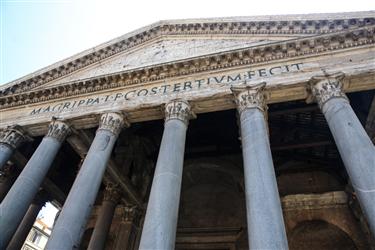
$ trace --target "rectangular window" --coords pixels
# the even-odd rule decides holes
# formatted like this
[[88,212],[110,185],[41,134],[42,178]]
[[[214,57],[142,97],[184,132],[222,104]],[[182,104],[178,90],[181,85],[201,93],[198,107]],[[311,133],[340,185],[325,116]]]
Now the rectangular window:
[[40,232],[34,231],[31,238],[30,239],[31,242],[35,244],[38,244],[42,236],[42,234]]

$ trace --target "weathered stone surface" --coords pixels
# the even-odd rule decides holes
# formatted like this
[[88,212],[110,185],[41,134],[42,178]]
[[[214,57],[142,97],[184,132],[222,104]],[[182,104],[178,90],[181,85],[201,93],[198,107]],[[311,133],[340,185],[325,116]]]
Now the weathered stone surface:
[[[104,169],[108,165],[103,184],[114,181],[121,187],[122,201],[127,208],[119,219],[119,210],[110,205],[105,222],[114,209],[115,218],[112,222],[106,244],[109,248],[134,250],[138,248],[144,210],[158,148],[160,152],[152,190],[144,228],[141,248],[180,249],[203,248],[249,250],[248,241],[250,237],[250,247],[286,248],[280,205],[278,199],[275,171],[282,197],[284,217],[290,247],[300,249],[313,246],[317,249],[354,247],[368,250],[362,231],[370,235],[360,209],[356,213],[361,220],[361,227],[347,204],[360,197],[352,194],[348,200],[341,190],[350,185],[326,122],[317,105],[305,103],[305,99],[313,94],[322,107],[347,95],[353,104],[353,108],[363,125],[367,121],[366,131],[372,136],[371,123],[374,109],[368,109],[375,87],[375,16],[373,11],[354,13],[222,18],[162,21],[130,33],[0,87],[0,130],[13,125],[15,120],[33,137],[48,134],[44,140],[61,142],[66,138],[59,133],[66,131],[59,121],[66,118],[74,129],[74,134],[63,147],[47,180],[56,182],[66,194],[73,187],[55,229],[49,249],[78,247],[81,235],[84,239],[80,247],[87,248],[99,209],[94,209],[91,220],[84,229],[92,207],[99,203],[94,200],[100,187]],[[323,84],[315,89],[310,88],[310,78],[320,74],[328,75],[339,71],[347,75],[339,84],[345,94],[337,91],[327,95],[320,90],[331,88]],[[247,92],[238,95],[237,102],[242,120],[250,120],[238,135],[232,91],[245,85],[249,86]],[[20,147],[9,163],[22,166],[36,145],[28,144]],[[128,121],[138,123],[122,134],[115,144],[113,138],[120,133],[125,113]],[[362,183],[352,182],[354,188],[366,189],[371,174],[367,174]],[[11,210],[21,216],[19,200],[15,199],[14,204],[0,212]],[[190,122],[185,151],[185,132],[189,118],[193,118],[197,113],[199,117]],[[165,131],[161,147],[162,121],[153,121],[165,118]],[[27,177],[35,181],[44,176],[38,172]],[[260,85],[264,95],[259,95],[250,89]],[[42,152],[43,167],[52,160]],[[248,201],[249,223],[246,222],[245,196]],[[22,200],[29,189],[23,188],[18,192]],[[47,128],[52,116],[57,118],[56,123]],[[57,146],[52,143],[44,143],[50,151]],[[65,196],[51,191],[63,203]],[[101,149],[114,146],[113,155],[109,150],[104,153]],[[135,204],[139,209],[139,216],[133,215]],[[358,137],[353,139],[359,145],[365,141]],[[108,112],[113,114],[99,118],[99,114]],[[92,136],[99,123],[97,138]],[[336,131],[345,129],[339,122]],[[354,143],[344,136],[346,144]],[[76,184],[72,184],[79,168]],[[171,100],[186,100],[177,104]],[[82,166],[79,158],[86,158]],[[345,163],[349,153],[342,157]],[[32,190],[39,185],[31,183]],[[329,239],[341,242],[335,245]],[[266,102],[270,109],[267,117]],[[28,164],[35,163],[34,156]],[[242,136],[242,144],[236,139]],[[99,192],[98,201],[103,200]]]
[[[161,21],[139,29],[100,45],[90,49],[19,79],[12,82],[2,87],[5,91],[13,91],[18,90],[18,86],[10,90],[8,86],[21,85],[26,85],[27,89],[34,88],[73,72],[112,56],[143,44],[151,39],[162,36],[172,35],[172,37],[201,36],[208,35],[209,38],[226,35],[233,38],[233,35],[239,35],[250,34],[252,39],[257,35],[263,39],[266,34],[268,39],[276,34],[283,36],[287,38],[304,35],[335,32],[352,28],[356,28],[366,25],[371,25],[374,20],[374,11],[364,11],[362,12],[355,12],[323,14],[291,15],[240,17],[190,19],[178,20]],[[33,80],[37,79],[37,83]]]
[[[149,66],[155,64],[160,64],[192,57],[201,56],[206,54],[251,46],[259,45],[272,42],[278,39],[285,40],[285,37],[276,37],[272,39],[263,39],[260,41],[252,36],[238,37],[238,39],[234,39],[231,37],[224,37],[221,39],[210,37],[204,37],[193,39],[187,39],[169,38],[171,39],[164,38],[150,41],[142,46],[124,52],[87,68],[79,72],[49,83],[47,86],[56,86],[63,83],[85,79],[102,75],[108,74]],[[46,86],[41,86],[40,89]]]
[[[58,100],[51,100],[47,103],[28,105],[21,108],[8,108],[2,109],[2,121],[0,128],[12,124],[15,118],[33,136],[45,133],[44,126],[52,115],[71,120],[72,125],[78,129],[93,127],[97,125],[96,115],[101,112],[117,110],[126,110],[130,122],[136,122],[163,118],[163,115],[159,107],[160,103],[177,98],[184,98],[195,103],[196,114],[234,108],[230,91],[230,87],[242,83],[246,78],[250,85],[264,81],[268,82],[266,88],[269,95],[269,103],[282,102],[307,98],[306,85],[310,78],[317,74],[321,74],[321,68],[325,69],[329,72],[343,71],[347,76],[344,82],[344,92],[352,92],[370,89],[374,88],[373,75],[375,71],[373,60],[375,54],[373,46],[358,50],[346,51],[294,60],[287,58],[282,62],[274,63],[270,62],[266,65],[257,65],[250,69],[255,75],[249,80],[249,67],[245,66],[224,70],[218,70],[180,77],[166,81],[153,81],[146,85],[115,88],[90,94],[88,93],[84,96],[68,97]],[[274,67],[283,67],[279,74],[270,75],[269,70]],[[263,68],[268,73],[260,78],[260,74],[265,74]],[[286,71],[285,65],[289,65],[289,72]],[[156,95],[152,92],[155,87]],[[299,65],[300,71],[295,65]]]

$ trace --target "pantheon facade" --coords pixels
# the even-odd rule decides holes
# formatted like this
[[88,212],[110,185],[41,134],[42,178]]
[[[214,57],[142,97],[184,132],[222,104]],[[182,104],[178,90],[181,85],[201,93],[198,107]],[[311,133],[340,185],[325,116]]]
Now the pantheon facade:
[[42,206],[48,201],[60,208],[46,250],[92,249],[122,250],[219,249],[375,249],[375,11],[347,13],[218,18],[161,21],[122,36],[44,68],[0,87],[0,202],[0,249],[19,249]]

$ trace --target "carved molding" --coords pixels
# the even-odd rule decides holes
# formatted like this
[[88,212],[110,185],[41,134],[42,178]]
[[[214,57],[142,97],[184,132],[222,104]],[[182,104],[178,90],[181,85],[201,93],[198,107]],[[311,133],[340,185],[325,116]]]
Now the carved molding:
[[174,119],[180,120],[186,124],[188,124],[189,119],[193,117],[194,117],[194,115],[188,102],[183,100],[172,100],[172,101],[166,104],[165,107],[165,122]]
[[261,34],[265,35],[290,34],[322,34],[354,29],[375,24],[375,18],[353,18],[349,19],[321,20],[271,21],[233,22],[200,23],[178,24],[161,24],[150,29],[111,44],[103,48],[94,51],[74,60],[65,63],[57,67],[18,83],[5,89],[0,92],[0,96],[3,96],[23,92],[44,84],[92,64],[126,50],[161,36],[172,35],[209,35],[232,34]]
[[111,132],[116,136],[118,136],[124,126],[129,126],[128,122],[127,124],[125,117],[122,114],[113,112],[109,112],[102,115],[101,116],[98,130],[107,130]]
[[345,75],[341,73],[329,74],[321,75],[312,77],[310,81],[310,89],[311,95],[308,99],[308,103],[311,100],[315,100],[318,104],[321,110],[327,101],[333,98],[343,98],[348,101],[347,97],[343,91],[343,85],[342,81]]
[[64,98],[115,88],[138,84],[180,76],[245,65],[249,65],[277,60],[317,54],[367,45],[375,43],[375,26],[360,28],[356,30],[344,31],[332,34],[327,34],[311,37],[306,37],[289,41],[263,45],[214,54],[192,59],[188,59],[181,61],[150,66],[139,69],[120,72],[110,75],[101,76],[67,83],[66,84],[27,92],[28,87],[16,92],[17,86],[8,87],[15,90],[10,91],[4,90],[3,96],[0,95],[0,108],[5,108],[41,102],[60,98]]
[[132,223],[136,222],[139,216],[140,212],[137,206],[125,206],[121,208],[121,221],[125,223]]
[[25,133],[22,129],[21,127],[16,125],[17,126],[13,126],[6,128],[8,129],[0,130],[0,143],[10,146],[13,150],[14,149],[18,148],[21,144],[27,140],[31,140],[30,139]]
[[344,206],[348,206],[348,197],[345,192],[341,191],[336,191],[332,192],[328,192],[323,194],[306,194],[288,195],[281,198],[282,207],[284,211],[296,210],[313,209],[332,208]]
[[121,195],[120,191],[118,187],[112,183],[108,183],[105,190],[104,189],[104,194],[103,201],[110,201],[114,203],[118,203],[121,197]]
[[255,108],[260,109],[264,113],[267,109],[266,100],[266,96],[265,91],[266,83],[264,82],[254,85],[246,85],[246,81],[243,86],[232,87],[231,90],[235,97],[235,100],[239,114],[241,114],[244,110],[249,109]]
[[60,121],[55,118],[54,117],[51,123],[50,123],[48,127],[48,131],[45,137],[50,137],[54,138],[60,142],[62,143],[65,139],[71,132],[71,128],[70,127],[67,123]]

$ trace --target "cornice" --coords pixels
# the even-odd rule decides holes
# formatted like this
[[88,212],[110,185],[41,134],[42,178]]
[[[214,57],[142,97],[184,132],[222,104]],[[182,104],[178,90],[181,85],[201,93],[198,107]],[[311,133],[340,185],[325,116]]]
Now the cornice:
[[[195,22],[179,23],[169,23],[161,22],[146,29],[135,32],[130,36],[123,39],[116,39],[113,43],[109,43],[97,50],[94,49],[87,53],[79,57],[59,64],[58,66],[50,68],[43,72],[37,73],[28,78],[24,78],[18,81],[17,80],[10,83],[4,89],[0,90],[0,97],[19,93],[27,91],[69,74],[99,61],[163,35],[201,35],[240,34],[244,35],[248,34],[277,35],[294,35],[298,34],[305,35],[311,35],[331,33],[367,26],[375,24],[375,18],[370,16],[369,17],[351,18],[347,19],[343,18],[331,19],[327,18],[316,20],[312,19],[304,20],[262,20],[252,21],[237,19],[225,20],[217,22],[206,20],[195,20]],[[323,16],[318,15],[319,18]]]
[[332,191],[334,192],[329,192],[317,195],[318,194],[306,194],[288,195],[281,198],[282,207],[284,211],[311,209],[333,208],[338,207],[347,206],[348,202],[348,198],[346,193],[342,191]]
[[173,77],[188,75],[208,71],[274,61],[274,60],[287,59],[301,56],[316,55],[323,53],[374,44],[375,40],[375,25],[371,26],[329,34],[325,34],[301,38],[229,51],[161,64],[116,73],[72,82],[62,85],[0,97],[0,108],[5,108],[41,102],[60,98],[64,98],[115,88],[133,85],[165,79]]

